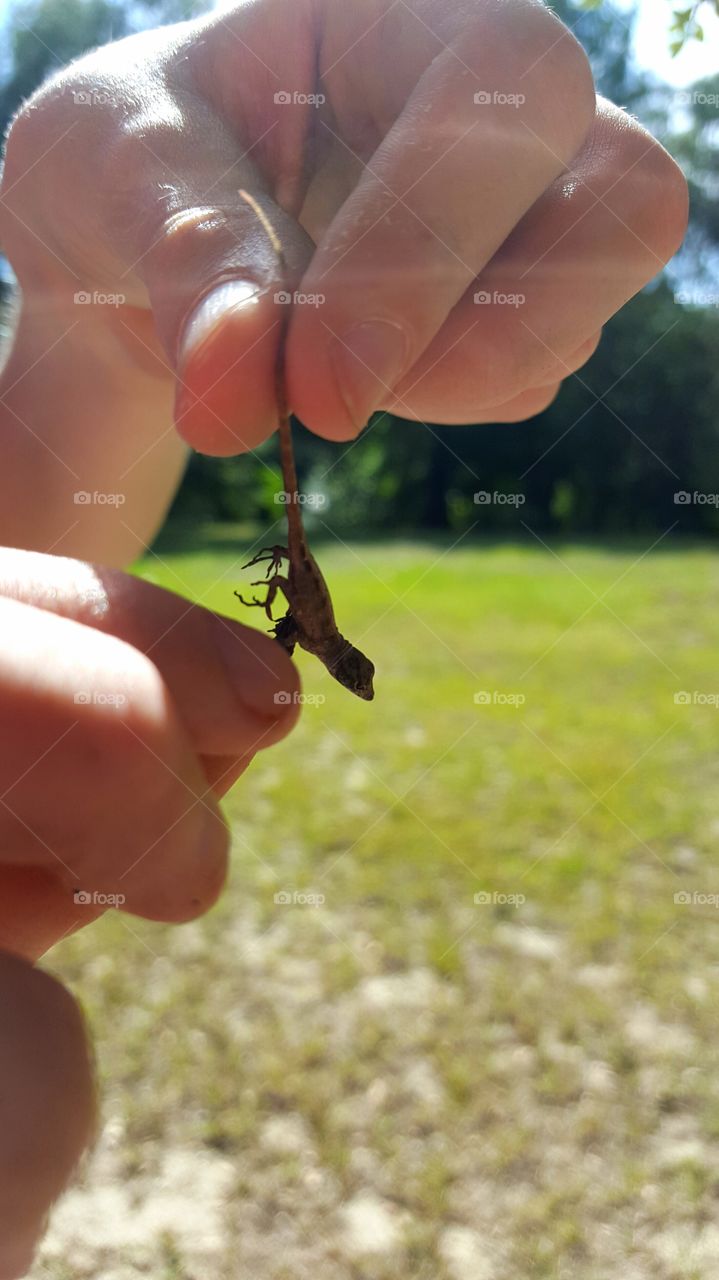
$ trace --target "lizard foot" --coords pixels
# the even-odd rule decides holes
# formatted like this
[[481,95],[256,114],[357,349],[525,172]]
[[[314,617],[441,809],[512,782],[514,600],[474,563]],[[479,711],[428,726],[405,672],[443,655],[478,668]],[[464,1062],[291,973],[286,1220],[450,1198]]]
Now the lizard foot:
[[245,569],[261,563],[268,562],[266,576],[268,579],[273,571],[277,572],[281,569],[282,561],[289,558],[289,553],[286,547],[275,545],[275,546],[262,549],[255,557],[241,568]]
[[[256,597],[254,597],[250,600],[244,598],[240,592],[234,590],[234,594],[241,604],[247,607],[258,607],[266,609],[266,601],[260,600]],[[263,581],[262,585],[265,585]]]
[[275,623],[272,613],[272,608],[278,592],[285,589],[287,585],[286,579],[277,574],[270,580],[261,580],[251,583],[251,585],[267,588],[267,594],[264,601],[254,597],[248,602],[238,591],[234,593],[241,603],[249,607],[258,607],[263,608],[270,622]]

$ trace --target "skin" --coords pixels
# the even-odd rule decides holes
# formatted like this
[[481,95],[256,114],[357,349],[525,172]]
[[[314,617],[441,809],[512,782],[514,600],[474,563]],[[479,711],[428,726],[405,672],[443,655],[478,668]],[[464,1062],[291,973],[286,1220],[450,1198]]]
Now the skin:
[[[0,1280],[24,1274],[46,1216],[94,1130],[92,1075],[83,1021],[71,996],[32,963],[61,936],[94,916],[71,899],[74,887],[126,894],[122,908],[154,919],[183,921],[210,906],[226,872],[226,836],[216,802],[253,756],[291,728],[295,706],[275,705],[273,692],[297,690],[293,668],[278,644],[139,582],[58,556],[122,567],[147,544],[163,520],[184,466],[188,446],[221,456],[253,449],[276,428],[275,369],[281,326],[274,294],[284,287],[323,297],[322,305],[295,304],[289,318],[285,366],[288,403],[308,427],[330,440],[352,439],[378,407],[429,423],[512,422],[539,412],[593,352],[605,321],[659,270],[680,244],[686,224],[686,184],[671,158],[634,120],[595,96],[586,57],[572,36],[535,0],[255,0],[198,22],[154,32],[95,52],[51,80],[24,106],[10,131],[0,193],[0,238],[22,285],[22,305],[0,382],[0,542],[54,557],[7,551],[0,556],[0,698],[6,747],[0,746],[0,1064],[0,1242]],[[280,279],[277,258],[238,189],[252,193],[282,237],[290,279]],[[475,304],[476,291],[524,294],[521,307]],[[76,292],[123,295],[122,306],[75,302]],[[324,103],[274,102],[277,91],[308,95],[322,90]],[[127,700],[75,702],[90,673],[94,693]],[[75,502],[77,491],[121,496],[114,502]]]
[[[23,286],[23,308],[0,388],[5,466],[0,481],[0,541],[125,565],[147,543],[163,519],[185,461],[183,440],[204,452],[229,455],[256,447],[276,428],[275,360],[282,327],[273,295],[283,286],[275,253],[239,189],[253,194],[281,236],[293,286],[326,302],[294,306],[287,336],[286,387],[291,407],[310,428],[333,440],[353,437],[374,408],[385,407],[428,422],[516,421],[548,405],[565,377],[590,357],[605,321],[658,271],[683,239],[687,209],[685,180],[668,154],[622,111],[595,99],[588,64],[576,40],[535,0],[411,0],[416,10],[385,0],[258,0],[209,19],[122,41],[74,64],[32,98],[11,129],[0,196],[0,236]],[[402,349],[403,371],[396,377],[386,368],[389,340],[373,353],[365,323],[382,318]],[[276,91],[314,92],[316,61],[322,72],[323,107],[274,104]],[[523,307],[474,305],[479,288],[526,295]],[[75,491],[123,493],[123,508],[72,503]],[[475,105],[475,91],[524,94],[523,106]],[[77,290],[124,295],[125,307],[74,303]],[[359,324],[361,357],[350,355],[347,333]],[[337,360],[347,358],[342,395]]]
[[[5,638],[0,656],[0,715],[4,728],[0,753],[0,1240],[1,1277],[24,1274],[49,1206],[58,1195],[94,1130],[94,1093],[86,1034],[77,1004],[56,981],[32,966],[54,942],[102,915],[103,903],[78,902],[74,892],[124,895],[119,909],[151,919],[178,922],[199,916],[218,898],[227,873],[228,834],[217,803],[257,753],[283,738],[297,718],[298,675],[285,652],[268,637],[116,571],[30,552],[0,550],[0,624]],[[78,692],[91,695],[92,701],[76,702]]]

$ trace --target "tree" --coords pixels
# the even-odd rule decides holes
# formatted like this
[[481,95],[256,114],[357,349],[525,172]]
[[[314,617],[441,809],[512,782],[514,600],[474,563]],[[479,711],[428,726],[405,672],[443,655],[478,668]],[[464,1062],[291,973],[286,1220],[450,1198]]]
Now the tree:
[[[719,17],[719,0],[694,0],[686,7],[676,8],[672,1],[672,21],[670,29],[670,50],[676,56],[690,40],[704,41],[704,29],[702,23],[702,14],[713,9]],[[576,0],[580,8],[590,11],[598,10],[605,0]]]

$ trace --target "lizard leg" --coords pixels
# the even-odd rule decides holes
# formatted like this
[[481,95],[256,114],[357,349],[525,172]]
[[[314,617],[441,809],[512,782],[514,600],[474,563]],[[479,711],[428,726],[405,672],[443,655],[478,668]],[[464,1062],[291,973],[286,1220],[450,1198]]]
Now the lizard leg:
[[270,548],[265,548],[258,553],[259,554],[241,568],[245,569],[265,562],[269,563],[266,576],[269,578],[272,571],[278,572],[281,568],[283,559],[289,559],[289,553],[287,548],[277,545]]
[[274,623],[274,619],[272,615],[272,608],[279,590],[284,592],[288,584],[287,579],[277,573],[269,582],[263,579],[250,584],[254,586],[267,587],[267,594],[264,601],[254,597],[251,601],[247,600],[238,592],[234,593],[241,603],[249,607],[259,607],[264,609],[269,620]]
[[278,621],[272,629],[276,641],[281,644],[289,656],[293,656],[297,644],[299,639],[299,632],[291,611]]
[[282,590],[284,594],[288,585],[287,579],[278,574],[269,581],[267,595],[265,602],[265,610],[268,618],[271,622],[275,621],[272,615],[272,608],[278,592]]

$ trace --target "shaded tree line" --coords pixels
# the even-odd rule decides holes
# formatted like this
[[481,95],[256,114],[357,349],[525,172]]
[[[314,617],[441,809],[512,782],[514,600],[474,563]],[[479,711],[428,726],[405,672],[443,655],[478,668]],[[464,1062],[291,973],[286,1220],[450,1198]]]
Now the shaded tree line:
[[[631,20],[625,11],[607,4],[582,12],[564,0],[555,6],[588,50],[600,91],[633,112],[664,141],[688,174],[693,220],[685,246],[671,268],[607,324],[599,350],[545,412],[523,424],[450,427],[409,423],[385,414],[377,415],[357,446],[333,446],[300,429],[297,434],[299,472],[304,489],[322,495],[323,505],[308,511],[310,519],[344,533],[424,530],[461,532],[471,527],[496,532],[516,530],[522,520],[539,530],[603,534],[663,532],[672,525],[692,533],[711,533],[719,528],[719,206],[717,186],[719,139],[719,75],[679,94],[634,65],[631,54]],[[12,16],[10,51],[0,89],[0,117],[6,122],[22,98],[62,63],[93,46],[142,27],[191,16],[209,5],[188,0],[149,0],[131,5],[114,0],[44,0],[17,5]],[[281,486],[273,441],[252,455],[235,459],[193,457],[172,514],[179,520],[270,521],[281,513],[274,499]]]

